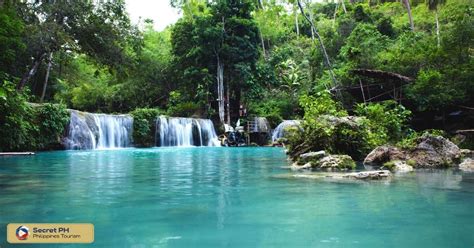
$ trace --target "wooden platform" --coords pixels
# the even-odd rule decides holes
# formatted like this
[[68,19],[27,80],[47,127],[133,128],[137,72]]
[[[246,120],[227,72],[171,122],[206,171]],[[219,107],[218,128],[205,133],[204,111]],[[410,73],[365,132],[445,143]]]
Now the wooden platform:
[[35,153],[33,152],[0,152],[0,156],[24,156],[35,155]]

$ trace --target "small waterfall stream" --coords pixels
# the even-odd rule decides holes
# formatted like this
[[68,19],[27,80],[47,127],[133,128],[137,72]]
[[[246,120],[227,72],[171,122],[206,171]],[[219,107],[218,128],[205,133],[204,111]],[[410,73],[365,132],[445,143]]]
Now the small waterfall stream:
[[298,120],[285,120],[277,126],[274,130],[272,134],[272,142],[274,142],[281,138],[285,136],[285,130],[287,127],[294,126],[299,127],[301,126],[301,122]]
[[216,134],[212,121],[208,119],[185,118],[160,116],[156,121],[156,145],[159,146],[220,146],[220,143]]
[[131,137],[133,125],[133,118],[128,115],[118,115],[96,114],[71,110],[71,117],[68,129],[68,135],[65,141],[66,149],[97,149],[120,148],[131,146]]

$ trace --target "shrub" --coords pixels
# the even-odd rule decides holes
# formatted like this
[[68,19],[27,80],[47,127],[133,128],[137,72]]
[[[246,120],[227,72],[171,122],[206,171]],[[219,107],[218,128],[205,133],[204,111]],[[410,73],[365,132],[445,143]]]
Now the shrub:
[[405,136],[408,130],[407,123],[411,115],[411,111],[408,110],[403,106],[392,100],[391,100],[378,103],[358,104],[357,103],[355,111],[356,115],[366,117],[369,121],[366,123],[370,131],[369,136],[369,142],[373,147],[388,143],[395,143]]
[[60,147],[60,139],[69,120],[69,113],[64,105],[60,105],[46,104],[33,106],[27,102],[27,92],[23,91],[20,92],[15,90],[15,84],[5,81],[0,86],[0,120],[0,151],[7,151],[42,150]]
[[31,135],[35,128],[30,121],[33,119],[33,109],[27,102],[27,92],[19,92],[15,90],[15,84],[4,80],[0,86],[0,151],[18,151],[28,149],[30,145],[33,145]]
[[60,140],[64,133],[65,128],[68,123],[70,118],[70,114],[65,105],[59,104],[50,104],[46,104],[40,105],[34,108],[34,124],[36,128],[37,133],[36,137],[37,143],[36,141],[37,146],[36,149],[44,150],[45,149],[51,149],[55,148],[60,147],[61,140]]
[[155,145],[155,138],[156,120],[163,112],[162,110],[154,108],[139,108],[141,109],[136,109],[130,113],[134,119],[133,124],[133,138],[135,146],[142,147],[150,147]]

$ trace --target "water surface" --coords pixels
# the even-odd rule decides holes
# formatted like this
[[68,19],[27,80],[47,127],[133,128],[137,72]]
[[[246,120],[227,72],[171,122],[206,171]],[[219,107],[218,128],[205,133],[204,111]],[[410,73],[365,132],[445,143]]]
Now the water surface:
[[8,247],[5,238],[6,224],[12,222],[64,222],[91,223],[95,224],[95,241],[93,246],[100,247],[468,247],[474,247],[474,175],[453,171],[425,171],[376,182],[342,183],[304,179],[286,178],[291,173],[283,167],[288,165],[283,150],[278,148],[169,148],[44,152],[31,157],[18,157],[0,158],[0,247]]

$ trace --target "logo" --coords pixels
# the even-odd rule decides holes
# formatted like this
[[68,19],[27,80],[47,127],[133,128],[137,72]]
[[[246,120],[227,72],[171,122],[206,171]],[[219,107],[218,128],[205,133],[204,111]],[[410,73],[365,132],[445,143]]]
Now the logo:
[[29,230],[28,227],[24,226],[21,226],[16,229],[16,236],[18,239],[19,240],[27,240],[29,234]]

